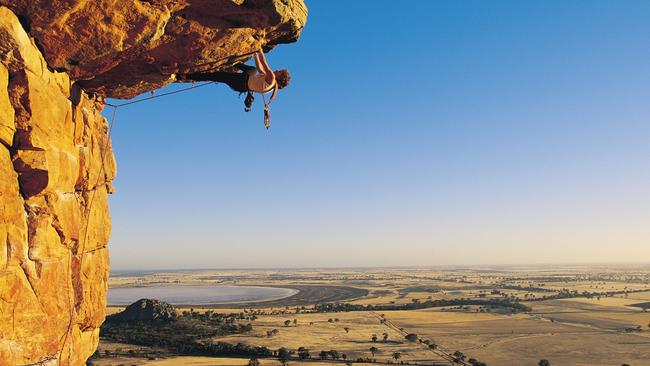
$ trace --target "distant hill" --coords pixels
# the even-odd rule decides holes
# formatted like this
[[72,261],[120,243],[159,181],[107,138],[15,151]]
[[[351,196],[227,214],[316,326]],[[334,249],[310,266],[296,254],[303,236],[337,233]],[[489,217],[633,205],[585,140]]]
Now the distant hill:
[[240,356],[268,357],[273,353],[267,348],[241,344],[232,344],[221,342],[212,342],[211,338],[224,335],[246,333],[252,330],[251,319],[236,313],[216,313],[212,311],[195,312],[192,308],[179,314],[171,304],[155,299],[141,299],[128,306],[121,312],[108,317],[101,328],[101,338],[117,342],[160,348],[176,354],[213,356],[227,355]]
[[124,322],[141,321],[166,321],[175,320],[178,316],[178,315],[175,309],[171,304],[155,299],[145,299],[143,298],[126,307],[122,312],[109,316],[108,319],[112,321]]

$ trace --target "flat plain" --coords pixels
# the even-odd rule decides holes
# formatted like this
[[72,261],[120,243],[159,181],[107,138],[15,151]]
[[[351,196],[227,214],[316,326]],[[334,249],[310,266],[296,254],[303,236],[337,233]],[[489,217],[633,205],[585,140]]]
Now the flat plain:
[[[111,277],[110,286],[147,286],[173,284],[255,285],[294,288],[301,292],[288,298],[253,304],[238,304],[180,307],[179,312],[213,312],[246,314],[240,322],[252,325],[252,331],[216,337],[205,341],[264,346],[274,351],[283,348],[295,351],[302,347],[309,350],[310,358],[301,360],[295,354],[289,358],[289,364],[361,363],[438,365],[471,364],[476,361],[491,365],[536,365],[542,359],[548,359],[551,365],[584,366],[591,365],[650,365],[650,311],[633,305],[650,301],[650,265],[600,266],[460,268],[415,268],[231,271],[191,271],[141,274]],[[249,358],[185,356],[136,345],[120,344],[103,339],[92,363],[98,365],[247,365]],[[275,357],[260,358],[261,366],[282,365]],[[339,358],[318,356],[321,352],[335,350]],[[324,303],[347,305],[333,309],[315,306]],[[108,313],[119,312],[121,307],[110,307]],[[418,336],[408,341],[405,336],[411,333]]]

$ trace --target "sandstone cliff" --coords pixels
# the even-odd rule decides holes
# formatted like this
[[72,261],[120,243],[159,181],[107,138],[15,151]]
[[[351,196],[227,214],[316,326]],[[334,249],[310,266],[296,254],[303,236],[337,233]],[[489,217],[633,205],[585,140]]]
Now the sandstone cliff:
[[226,68],[246,58],[261,45],[268,50],[277,44],[296,41],[306,21],[307,12],[302,0],[172,0],[151,1],[103,0],[0,0],[0,241],[6,248],[0,247],[0,365],[50,364],[81,365],[95,351],[99,338],[99,327],[104,320],[109,262],[107,246],[111,229],[108,202],[115,165],[108,134],[108,121],[101,115],[104,97],[128,98],[173,82],[173,73]]

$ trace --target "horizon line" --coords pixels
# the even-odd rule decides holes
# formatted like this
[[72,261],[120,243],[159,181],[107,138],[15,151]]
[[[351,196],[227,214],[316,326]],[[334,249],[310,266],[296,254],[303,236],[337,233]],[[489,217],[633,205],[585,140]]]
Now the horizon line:
[[402,269],[468,269],[468,267],[483,268],[511,268],[525,266],[531,266],[536,267],[552,265],[553,266],[610,266],[614,265],[625,266],[650,266],[650,261],[614,261],[608,262],[596,261],[592,262],[587,261],[583,262],[539,262],[535,263],[529,262],[514,263],[490,264],[449,264],[427,265],[373,265],[351,266],[310,266],[292,267],[288,266],[268,267],[203,267],[191,268],[187,267],[177,268],[129,268],[111,269],[109,273],[130,272],[150,272],[154,273],[169,272],[222,271],[274,271],[291,270],[296,271],[319,270],[335,270],[339,269],[356,270],[383,269],[397,270]]

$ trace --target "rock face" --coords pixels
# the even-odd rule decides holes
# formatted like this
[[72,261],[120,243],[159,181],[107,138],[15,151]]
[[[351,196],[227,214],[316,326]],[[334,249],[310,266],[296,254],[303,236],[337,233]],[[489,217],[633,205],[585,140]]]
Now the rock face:
[[108,199],[116,169],[108,131],[108,121],[100,114],[104,108],[103,97],[127,98],[174,82],[174,72],[225,69],[249,57],[249,53],[260,47],[269,49],[279,43],[293,42],[297,39],[306,20],[306,9],[302,0],[96,0],[0,0],[0,365],[29,364],[82,365],[95,350],[99,339],[99,328],[104,320],[109,262],[107,245],[111,229]]
[[133,0],[0,0],[0,4],[10,8],[23,19],[38,42],[50,67],[67,71],[74,80],[83,80],[84,89],[110,97],[128,98],[173,82],[173,73],[218,69],[249,58],[252,52],[263,46],[268,50],[277,44],[296,41],[306,21],[307,11],[302,0],[160,0],[153,1]]
[[178,315],[175,309],[171,304],[161,301],[153,299],[140,299],[125,308],[122,312],[113,315],[108,318],[112,321],[143,321],[147,322],[152,321],[168,321],[176,319]]

